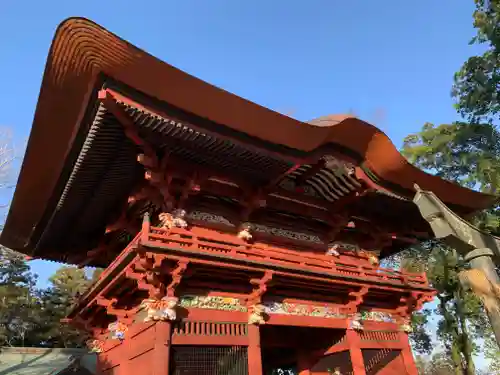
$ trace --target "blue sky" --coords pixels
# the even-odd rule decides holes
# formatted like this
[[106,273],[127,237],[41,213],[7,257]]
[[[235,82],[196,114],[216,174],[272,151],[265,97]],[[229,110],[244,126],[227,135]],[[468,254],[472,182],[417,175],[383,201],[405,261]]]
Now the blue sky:
[[[122,0],[47,1],[0,0],[0,101],[4,110],[0,112],[0,126],[12,128],[18,145],[28,137],[37,100],[47,53],[55,30],[60,21],[71,16],[87,17],[172,65],[227,90],[275,110],[305,121],[323,115],[353,111],[360,117],[372,122],[385,131],[399,148],[406,134],[418,131],[425,122],[444,123],[458,119],[449,94],[454,73],[465,59],[478,51],[467,44],[474,33],[472,26],[473,1],[442,0],[438,1],[364,0],[313,0],[309,1],[259,0],[248,2],[229,0],[190,0],[186,1],[152,0],[142,2]],[[36,261],[31,266],[39,274],[42,286],[58,266],[52,263]]]

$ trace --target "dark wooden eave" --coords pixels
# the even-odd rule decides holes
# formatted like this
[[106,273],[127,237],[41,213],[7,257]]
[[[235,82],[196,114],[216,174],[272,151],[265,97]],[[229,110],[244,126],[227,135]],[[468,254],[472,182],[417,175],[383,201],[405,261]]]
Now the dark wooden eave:
[[[57,190],[61,192],[53,197],[52,205],[48,205],[44,216],[32,233],[29,244],[24,251],[33,255],[60,261],[72,261],[74,255],[85,254],[99,245],[106,228],[117,216],[135,187],[143,181],[144,169],[136,160],[139,149],[125,134],[122,122],[128,122],[138,130],[142,138],[158,150],[168,150],[170,159],[175,160],[168,166],[169,174],[177,178],[179,182],[171,187],[173,193],[179,194],[193,172],[206,173],[212,178],[202,183],[202,191],[204,195],[229,199],[239,205],[248,191],[261,187],[267,187],[268,213],[259,217],[291,214],[289,222],[306,224],[311,218],[328,225],[332,215],[338,214],[343,202],[349,203],[353,217],[360,216],[365,222],[376,221],[378,226],[386,224],[387,231],[403,233],[411,227],[413,231],[427,232],[427,223],[422,220],[413,204],[400,197],[379,194],[375,191],[351,202],[345,200],[363,186],[355,176],[347,173],[339,174],[325,165],[318,167],[305,164],[293,169],[294,160],[280,154],[262,151],[255,147],[249,147],[244,143],[233,142],[212,132],[205,131],[195,121],[185,122],[165,112],[155,112],[113,91],[123,117],[118,118],[102,104],[90,106],[96,109],[87,134],[75,144],[76,162],[67,161],[67,165],[73,165]],[[308,186],[309,195],[287,190],[286,186],[300,180],[300,186]],[[383,254],[388,255],[409,244],[395,241]],[[395,212],[406,217],[406,229],[402,228]],[[240,184],[225,185],[217,175]],[[105,266],[108,262],[102,259],[93,265]],[[124,247],[128,238],[125,234],[122,238]],[[387,205],[393,207],[394,211],[386,209]],[[129,218],[138,221],[141,217]]]

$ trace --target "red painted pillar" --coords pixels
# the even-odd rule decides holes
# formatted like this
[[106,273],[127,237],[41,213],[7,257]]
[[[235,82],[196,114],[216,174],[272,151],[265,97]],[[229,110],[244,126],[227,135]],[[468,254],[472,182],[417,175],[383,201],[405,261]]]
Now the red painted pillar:
[[131,355],[133,346],[131,338],[127,338],[121,343],[120,356],[121,358],[119,367],[118,372],[119,375],[132,375],[134,371],[131,364]]
[[249,324],[248,327],[248,336],[249,340],[248,351],[248,375],[263,375],[262,364],[261,348],[260,335],[260,330],[258,325]]
[[418,371],[416,366],[409,342],[408,334],[404,332],[399,332],[399,339],[402,347],[401,356],[403,360],[407,375],[418,375]]
[[360,338],[357,332],[353,330],[348,329],[346,333],[347,340],[349,347],[350,356],[353,370],[352,375],[366,375],[364,360],[362,354],[360,342]]
[[153,375],[169,375],[170,357],[171,336],[172,322],[157,322],[155,328],[155,343],[154,348],[153,371]]

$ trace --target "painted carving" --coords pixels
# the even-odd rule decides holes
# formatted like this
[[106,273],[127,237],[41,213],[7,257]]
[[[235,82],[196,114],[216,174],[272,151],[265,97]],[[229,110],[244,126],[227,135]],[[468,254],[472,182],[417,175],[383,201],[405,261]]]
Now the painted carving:
[[357,330],[363,330],[364,328],[362,324],[361,314],[357,313],[355,314],[354,314],[350,320],[350,324],[349,325],[350,329]]
[[[275,314],[328,318],[346,319],[355,315],[341,312],[339,308],[328,306],[272,301],[264,301],[261,305],[266,315]],[[184,308],[193,308],[210,309],[226,311],[232,311],[249,312],[248,308],[241,304],[239,299],[229,297],[209,296],[188,296],[181,296],[177,305]],[[366,320],[384,322],[394,322],[394,318],[389,313],[373,311],[365,311],[356,314],[358,320],[362,321]]]
[[182,296],[179,301],[179,306],[186,308],[191,308],[212,309],[226,311],[234,311],[247,312],[247,308],[241,304],[239,300],[235,298],[226,297],[210,296]]
[[337,175],[349,174],[353,174],[355,169],[354,165],[350,163],[346,162],[345,162],[330,155],[326,155],[328,156],[324,156],[325,163],[325,167],[331,170]]
[[336,250],[342,249],[348,251],[357,252],[361,251],[361,248],[357,245],[343,242],[337,241],[329,243],[329,247],[335,247]]
[[183,228],[183,229],[187,228],[188,225],[185,219],[186,217],[186,211],[182,209],[177,209],[172,212],[173,219],[173,225],[178,228]]
[[249,318],[248,320],[248,324],[256,325],[260,325],[265,324],[265,307],[261,304],[257,304],[252,306],[251,305]]
[[128,326],[122,323],[117,321],[118,322],[110,323],[108,326],[108,330],[112,336],[109,338],[114,339],[123,340],[125,339],[125,335],[128,330]]
[[401,331],[408,333],[409,333],[413,332],[413,328],[411,323],[411,319],[409,318],[405,318],[400,326]]
[[327,306],[316,306],[303,304],[299,304],[283,302],[263,302],[266,314],[282,314],[286,315],[309,316],[313,317],[334,318],[347,318],[347,314],[341,313],[338,309]]
[[252,239],[251,228],[252,228],[251,224],[247,223],[243,223],[241,227],[241,229],[236,236],[244,241],[249,241]]
[[326,253],[326,255],[329,255],[337,257],[341,254],[338,251],[338,250],[340,246],[336,244],[333,245],[328,247],[328,249]]
[[187,216],[188,220],[189,219],[208,222],[212,223],[221,224],[232,227],[236,226],[228,220],[222,216],[204,212],[198,211],[191,211]]
[[177,319],[176,309],[178,305],[178,299],[174,297],[166,297],[159,300],[147,299],[142,302],[141,307],[142,309],[146,310],[147,315],[143,322],[154,321],[173,321]]
[[186,229],[188,225],[185,219],[186,215],[186,211],[182,209],[178,209],[170,213],[159,213],[160,227],[168,230],[175,227],[180,228]]
[[160,221],[159,226],[160,228],[170,230],[173,226],[173,216],[169,213],[160,213],[158,217]]
[[288,238],[294,240],[318,243],[322,243],[321,239],[317,236],[288,230],[280,228],[268,227],[263,225],[257,224],[252,224],[252,229],[255,231],[272,235],[277,236]]
[[374,311],[364,311],[359,313],[360,315],[360,320],[365,320],[381,322],[385,322],[392,323],[395,321],[392,315],[389,313]]
[[93,353],[102,353],[103,351],[104,342],[100,340],[95,339],[91,339],[86,342],[86,344],[87,348]]

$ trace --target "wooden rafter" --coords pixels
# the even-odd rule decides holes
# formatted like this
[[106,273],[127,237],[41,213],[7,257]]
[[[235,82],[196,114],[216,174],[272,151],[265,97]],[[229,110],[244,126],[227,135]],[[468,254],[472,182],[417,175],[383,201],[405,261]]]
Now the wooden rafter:
[[325,168],[326,164],[326,160],[324,159],[320,159],[314,164],[306,171],[295,179],[295,188],[299,188],[305,184],[307,180],[308,180],[314,176],[324,168]]

